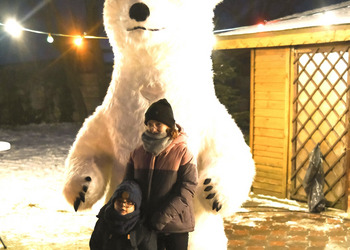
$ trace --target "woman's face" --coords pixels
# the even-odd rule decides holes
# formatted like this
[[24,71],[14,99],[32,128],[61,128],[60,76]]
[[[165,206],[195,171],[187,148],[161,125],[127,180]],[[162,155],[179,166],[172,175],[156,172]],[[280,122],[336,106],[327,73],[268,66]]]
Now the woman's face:
[[147,131],[153,134],[157,134],[165,132],[170,128],[166,125],[160,122],[153,120],[149,120],[147,123]]

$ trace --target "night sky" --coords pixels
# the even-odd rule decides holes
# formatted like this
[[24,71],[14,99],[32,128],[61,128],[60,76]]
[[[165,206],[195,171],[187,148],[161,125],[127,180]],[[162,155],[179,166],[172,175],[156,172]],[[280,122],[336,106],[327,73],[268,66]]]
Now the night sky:
[[265,20],[268,21],[289,15],[326,6],[348,1],[346,0],[225,0],[220,4],[218,5],[215,11],[216,29],[226,29],[257,24]]
[[[256,24],[265,20],[269,21],[274,19],[296,13],[337,3],[344,2],[344,0],[225,0],[215,8],[215,16],[214,21],[216,30],[227,29]],[[0,26],[0,64],[4,64],[46,59],[55,58],[58,54],[53,45],[46,42],[46,36],[25,32],[19,40],[15,40],[3,31],[3,26]],[[47,32],[62,33],[58,31],[54,22],[47,22],[47,16],[53,15],[50,11],[48,4],[49,0],[0,0],[0,22],[4,23],[8,17],[14,17],[21,22],[24,27]],[[59,6],[59,11],[65,15],[64,22],[67,22],[67,30],[75,29],[84,32],[90,27],[86,27],[85,16],[85,9],[84,4],[86,0],[50,0],[57,6]],[[103,1],[101,0],[101,4],[100,9],[96,10],[100,14],[102,23],[102,7]],[[100,36],[106,36],[102,25],[100,31]]]

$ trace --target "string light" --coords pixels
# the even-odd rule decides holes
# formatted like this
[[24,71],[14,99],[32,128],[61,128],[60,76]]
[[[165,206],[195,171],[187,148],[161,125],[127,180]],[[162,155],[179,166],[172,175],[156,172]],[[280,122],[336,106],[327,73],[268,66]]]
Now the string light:
[[54,39],[50,33],[47,38],[47,42],[49,43],[53,43],[54,41]]
[[257,26],[259,30],[263,30],[265,27],[264,23],[258,23]]
[[337,18],[333,12],[326,12],[322,14],[319,19],[320,23],[324,25],[325,26],[330,26],[332,24],[336,23],[337,19]]
[[17,38],[21,35],[23,28],[17,21],[13,19],[9,19],[4,26],[5,26],[5,31],[9,33],[12,36],[16,38]]
[[75,38],[74,41],[75,45],[79,46],[78,47],[82,45],[83,41],[83,37],[81,36],[79,36]]
[[21,35],[22,31],[24,31],[37,34],[46,35],[47,37],[47,42],[51,43],[54,41],[54,37],[63,37],[72,38],[74,39],[74,43],[78,46],[82,45],[83,39],[93,39],[104,40],[108,39],[107,37],[97,36],[84,35],[82,38],[82,36],[72,35],[57,33],[52,33],[36,30],[25,28],[23,27],[17,22],[13,19],[10,19],[4,24],[0,22],[0,26],[4,26],[5,27],[5,31],[9,32],[13,37],[18,37]]

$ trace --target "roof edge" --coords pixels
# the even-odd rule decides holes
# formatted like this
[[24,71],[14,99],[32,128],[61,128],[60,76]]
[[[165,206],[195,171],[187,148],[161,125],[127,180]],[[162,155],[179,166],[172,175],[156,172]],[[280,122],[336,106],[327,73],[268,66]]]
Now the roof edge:
[[323,26],[319,26],[286,30],[271,31],[265,32],[223,36],[215,35],[217,41],[214,47],[215,50],[234,49],[260,48],[265,47],[274,47],[291,46],[311,44],[316,44],[338,42],[350,41],[350,24],[339,24],[341,25]]

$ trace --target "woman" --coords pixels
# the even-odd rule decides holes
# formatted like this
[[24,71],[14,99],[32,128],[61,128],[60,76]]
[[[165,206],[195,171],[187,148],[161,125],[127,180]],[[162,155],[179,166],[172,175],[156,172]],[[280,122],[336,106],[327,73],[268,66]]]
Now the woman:
[[126,169],[125,179],[132,179],[137,181],[140,185],[143,195],[142,205],[141,208],[145,217],[147,226],[151,229],[158,231],[158,250],[185,250],[188,246],[188,233],[194,230],[195,221],[194,220],[193,199],[198,179],[197,168],[192,153],[187,149],[186,136],[181,127],[175,123],[173,112],[171,106],[166,99],[161,99],[150,106],[145,114],[145,121],[146,129],[142,136],[142,144],[132,152],[128,163]]

